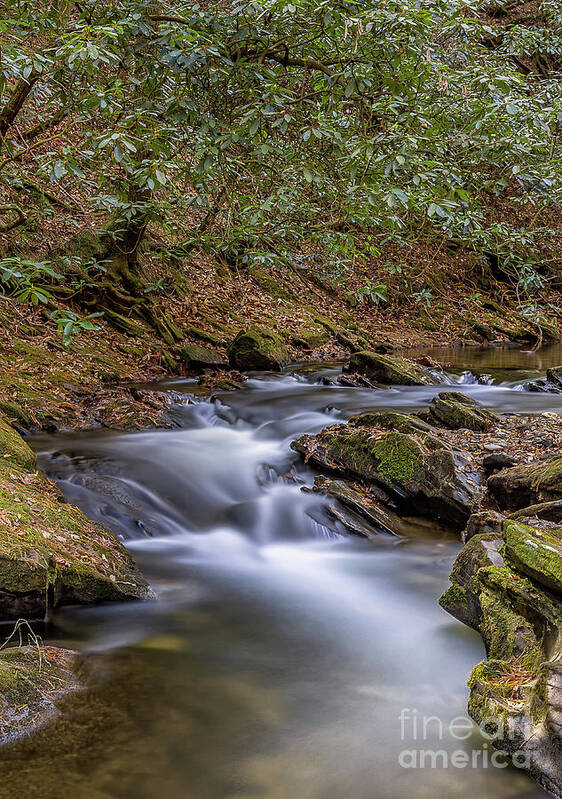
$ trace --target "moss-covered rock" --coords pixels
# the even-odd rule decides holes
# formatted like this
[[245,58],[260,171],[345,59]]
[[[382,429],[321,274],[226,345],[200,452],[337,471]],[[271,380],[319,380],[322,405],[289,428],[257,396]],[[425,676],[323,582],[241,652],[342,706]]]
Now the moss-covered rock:
[[260,370],[280,371],[283,367],[289,363],[289,354],[281,339],[274,333],[266,329],[251,327],[238,333],[227,349],[230,366],[241,371]]
[[562,457],[557,457],[549,461],[522,465],[503,470],[488,479],[488,489],[490,494],[498,503],[502,509],[516,510],[533,504],[554,501],[562,498]]
[[507,520],[504,526],[505,552],[511,562],[518,570],[531,577],[542,585],[562,595],[562,528],[544,528],[534,527],[514,521]]
[[7,648],[0,652],[0,744],[7,743],[35,731],[58,714],[57,704],[63,696],[82,687],[77,671],[79,657],[76,652],[48,646],[25,646]]
[[0,416],[0,466],[13,465],[18,468],[29,471],[35,469],[35,456],[33,452],[24,441],[8,423],[8,422]]
[[451,576],[452,585],[440,600],[440,604],[457,618],[480,632],[484,640],[489,660],[476,665],[469,680],[470,693],[469,713],[478,724],[484,725],[495,746],[518,758],[517,763],[548,790],[557,795],[562,791],[562,773],[559,767],[562,748],[562,674],[559,665],[562,655],[562,604],[553,591],[560,574],[560,549],[550,546],[554,534],[548,526],[539,530],[506,519],[502,534],[474,535],[455,560]]
[[432,426],[416,416],[390,411],[381,410],[383,411],[370,411],[359,414],[350,418],[349,424],[358,427],[379,427],[408,434],[422,432],[431,434],[436,432]]
[[178,348],[177,353],[178,361],[187,371],[207,368],[219,369],[228,367],[228,361],[217,350],[210,347],[191,343],[187,343]]
[[470,459],[462,452],[454,452],[436,445],[423,431],[416,436],[393,431],[389,432],[354,426],[337,426],[326,429],[316,436],[304,436],[292,443],[292,447],[325,471],[369,480],[382,487],[403,510],[418,516],[436,517],[454,526],[464,526],[472,510],[479,492],[479,475],[472,467]]
[[59,490],[40,473],[35,471],[35,459],[32,451],[13,429],[1,420],[0,425],[1,454],[0,461],[0,618],[43,616],[48,606],[64,602],[94,602],[109,600],[145,598],[151,595],[148,585],[136,568],[128,552],[114,536],[99,525],[90,521],[76,508],[65,504]]
[[478,402],[458,392],[442,392],[433,398],[429,410],[436,422],[450,429],[459,429],[464,428],[476,431],[487,431],[501,419],[495,412],[480,406]]
[[348,373],[358,373],[367,377],[377,383],[388,385],[418,385],[435,384],[440,381],[429,369],[421,366],[408,359],[392,355],[383,355],[366,349],[353,354],[348,365],[345,370]]

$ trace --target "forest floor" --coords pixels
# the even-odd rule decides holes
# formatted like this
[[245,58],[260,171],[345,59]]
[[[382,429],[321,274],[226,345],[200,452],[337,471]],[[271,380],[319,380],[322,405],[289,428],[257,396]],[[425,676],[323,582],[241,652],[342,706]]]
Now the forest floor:
[[[517,341],[534,344],[537,329],[520,314],[513,297],[506,291],[500,302],[459,282],[450,284],[430,305],[410,300],[396,306],[354,302],[347,282],[344,288],[325,285],[304,271],[259,268],[250,271],[233,269],[195,251],[175,268],[175,291],[162,291],[154,299],[185,336],[175,346],[164,343],[150,327],[140,325],[140,335],[130,336],[99,318],[99,330],[80,332],[67,347],[45,309],[21,304],[6,296],[0,297],[0,411],[22,431],[74,429],[102,426],[123,429],[163,424],[162,412],[169,400],[164,394],[142,388],[170,376],[185,374],[178,354],[184,344],[191,342],[211,346],[224,356],[228,345],[240,330],[252,325],[274,330],[284,341],[293,360],[328,361],[346,359],[352,350],[383,343],[396,348],[482,344],[487,327],[496,345]],[[146,253],[143,268],[155,284],[167,271],[160,257]],[[442,260],[431,268],[452,270],[455,265]],[[363,277],[355,271],[351,278],[360,286]],[[419,252],[415,256],[430,258],[430,253]],[[469,258],[461,253],[452,258]]]

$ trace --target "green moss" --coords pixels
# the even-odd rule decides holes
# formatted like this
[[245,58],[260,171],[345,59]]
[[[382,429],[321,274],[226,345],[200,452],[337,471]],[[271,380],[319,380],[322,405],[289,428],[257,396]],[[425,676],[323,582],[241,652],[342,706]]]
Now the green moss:
[[493,658],[508,658],[522,656],[538,649],[538,645],[533,627],[526,618],[514,611],[511,605],[504,595],[485,589],[479,594],[479,601],[482,613],[481,632],[487,644],[489,656]]
[[479,618],[473,611],[470,605],[467,591],[457,583],[453,583],[442,595],[439,600],[439,605],[447,612],[465,624],[475,629],[479,629]]
[[270,330],[263,328],[250,327],[240,332],[229,346],[227,352],[231,366],[242,371],[257,369],[258,370],[271,370],[278,371],[289,362],[289,356],[286,348],[278,336]]
[[388,411],[370,411],[350,418],[349,423],[354,426],[381,427],[407,434],[417,434],[421,432],[431,433],[436,431],[431,426],[419,418],[398,412]]
[[271,276],[265,269],[258,267],[253,267],[249,270],[251,275],[264,292],[275,299],[281,299],[290,303],[294,298],[294,294],[287,286],[283,286],[280,282]]
[[430,408],[431,415],[441,424],[451,429],[459,429],[464,428],[476,431],[487,431],[500,420],[499,416],[488,409],[479,407],[478,403],[462,394],[457,392],[441,392],[437,397],[433,398]]
[[114,536],[86,518],[77,508],[63,504],[60,492],[42,474],[35,472],[35,459],[32,451],[14,431],[0,419],[0,497],[0,590],[5,608],[10,608],[9,596],[28,596],[27,608],[45,608],[47,587],[54,586],[68,598],[81,602],[148,596],[149,590],[141,575],[137,573],[129,554]]
[[378,471],[383,478],[391,482],[404,482],[416,476],[423,462],[423,451],[419,444],[411,437],[398,432],[391,432],[374,441],[371,452],[378,461]]
[[4,466],[10,465],[33,471],[35,467],[35,456],[32,451],[19,435],[4,419],[0,418],[0,461]]
[[562,594],[562,528],[537,528],[514,521],[505,521],[503,529],[504,533],[506,554],[514,566],[547,587]]
[[34,426],[34,420],[31,414],[20,404],[12,401],[4,401],[0,400],[0,412],[4,413],[10,420],[16,421],[28,428]]

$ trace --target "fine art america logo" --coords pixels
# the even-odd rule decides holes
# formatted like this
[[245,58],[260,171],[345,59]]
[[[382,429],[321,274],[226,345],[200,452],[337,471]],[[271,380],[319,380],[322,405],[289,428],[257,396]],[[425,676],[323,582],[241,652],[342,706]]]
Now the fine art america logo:
[[[518,768],[527,769],[530,765],[528,752],[510,747],[509,751],[495,748],[491,745],[493,740],[506,742],[514,740],[513,732],[508,728],[503,726],[503,720],[496,718],[485,718],[477,728],[471,719],[465,716],[459,716],[447,722],[436,716],[421,716],[416,709],[403,708],[399,716],[401,741],[407,744],[407,748],[402,749],[398,756],[399,765],[404,769],[489,768],[506,768],[510,762]],[[484,740],[471,750],[460,743],[474,736],[478,730]],[[440,744],[435,748],[428,748],[429,742]],[[454,742],[459,742],[459,748],[454,749]]]

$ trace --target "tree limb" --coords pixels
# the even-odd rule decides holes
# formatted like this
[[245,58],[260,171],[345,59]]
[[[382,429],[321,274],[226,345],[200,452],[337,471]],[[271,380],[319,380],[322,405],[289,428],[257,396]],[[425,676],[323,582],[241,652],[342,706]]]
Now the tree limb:
[[23,224],[28,220],[22,209],[15,203],[0,204],[0,214],[15,212],[17,216],[16,220],[11,222],[0,224],[0,232],[7,232]]

